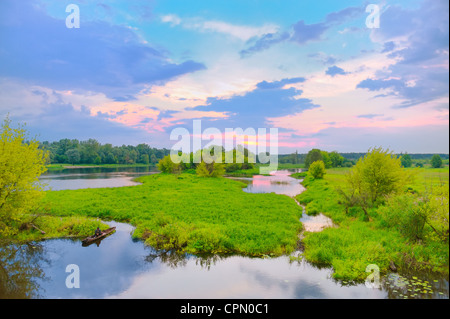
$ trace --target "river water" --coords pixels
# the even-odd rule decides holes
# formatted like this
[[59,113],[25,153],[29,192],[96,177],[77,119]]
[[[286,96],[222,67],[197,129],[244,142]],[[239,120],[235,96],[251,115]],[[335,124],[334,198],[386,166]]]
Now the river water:
[[[20,246],[3,246],[0,250],[1,265],[4,271],[0,273],[0,298],[215,298],[271,298],[275,299],[336,298],[404,298],[408,293],[404,278],[393,275],[383,280],[380,288],[368,288],[363,284],[353,285],[349,283],[336,281],[331,278],[332,270],[315,266],[301,259],[291,259],[289,255],[273,258],[253,258],[241,256],[196,256],[157,251],[151,247],[144,245],[142,241],[132,239],[133,226],[109,221],[110,226],[117,227],[114,234],[102,240],[99,245],[94,244],[83,248],[80,240],[60,239],[48,240]],[[134,176],[155,173],[138,169],[121,172],[98,170],[72,171],[48,174],[42,177],[54,189],[74,189],[76,185],[86,187],[107,187],[129,186]],[[245,179],[248,185],[244,192],[272,192],[293,196],[304,189],[297,180],[289,177],[289,172],[285,171],[268,176]],[[434,292],[421,294],[415,298],[449,298],[448,280],[413,274],[419,280],[427,280]],[[76,265],[79,276],[79,288],[69,288],[73,282],[69,280],[74,273],[71,265]],[[320,223],[320,216],[318,221],[307,215],[301,219]],[[297,251],[290,256],[295,257],[301,252]]]

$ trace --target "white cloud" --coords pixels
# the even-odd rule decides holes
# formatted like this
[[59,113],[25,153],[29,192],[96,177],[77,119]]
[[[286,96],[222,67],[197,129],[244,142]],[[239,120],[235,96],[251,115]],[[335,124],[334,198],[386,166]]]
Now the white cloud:
[[165,23],[169,23],[173,26],[180,25],[184,28],[188,29],[197,30],[203,32],[214,32],[228,35],[241,40],[246,41],[254,37],[259,37],[265,34],[278,32],[279,26],[272,24],[265,24],[259,27],[240,25],[236,25],[221,21],[213,20],[204,20],[200,18],[192,18],[182,19],[176,15],[170,14],[161,16],[161,21]]
[[165,23],[169,23],[173,25],[171,26],[179,25],[181,23],[181,19],[177,16],[172,14],[167,15],[161,16],[161,21]]

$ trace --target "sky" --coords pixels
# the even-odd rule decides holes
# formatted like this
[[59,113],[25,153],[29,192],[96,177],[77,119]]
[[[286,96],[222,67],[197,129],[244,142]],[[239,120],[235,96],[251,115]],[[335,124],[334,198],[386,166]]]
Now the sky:
[[[178,141],[170,139],[170,132],[181,127],[192,133],[194,120],[201,120],[202,128],[216,128],[223,133],[228,128],[278,129],[278,153],[307,152],[313,148],[343,152],[364,152],[373,147],[382,147],[400,153],[449,153],[449,4],[447,0],[372,1],[298,0],[275,1],[271,0],[141,0],[0,0],[0,117],[8,116],[15,123],[25,123],[28,131],[42,141],[55,141],[65,138],[84,140],[94,138],[103,143],[134,145],[145,143],[158,148],[170,148]],[[73,28],[77,12],[65,9],[72,3],[79,9],[79,26]],[[379,20],[370,9],[372,4],[379,9]]]

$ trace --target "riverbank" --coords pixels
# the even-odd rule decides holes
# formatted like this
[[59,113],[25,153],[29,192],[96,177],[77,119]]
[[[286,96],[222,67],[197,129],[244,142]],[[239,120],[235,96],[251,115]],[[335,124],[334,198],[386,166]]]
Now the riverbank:
[[84,238],[93,235],[97,226],[101,229],[107,229],[108,225],[100,219],[82,216],[55,216],[44,213],[40,213],[39,215],[26,215],[17,220],[16,224],[12,227],[15,231],[4,237],[0,237],[0,240],[2,240],[18,244],[44,240],[48,239],[65,238]]
[[[379,268],[382,275],[388,273],[394,266],[400,272],[405,272],[411,269],[438,272],[448,277],[449,261],[449,247],[447,243],[429,239],[425,241],[412,241],[406,238],[394,227],[387,227],[378,209],[369,210],[370,217],[369,221],[364,213],[356,207],[347,213],[340,203],[337,188],[343,185],[348,169],[334,169],[328,170],[324,178],[315,180],[311,176],[307,176],[302,183],[308,190],[295,197],[305,207],[308,214],[322,213],[326,216],[331,218],[338,227],[327,228],[320,232],[311,233],[306,232],[303,239],[305,259],[316,264],[334,267],[333,278],[351,281],[360,281],[367,278],[366,266],[373,264]],[[407,191],[420,194],[426,189],[443,183],[448,186],[448,168],[435,170],[423,169],[410,169],[415,172],[416,179],[407,187]]]

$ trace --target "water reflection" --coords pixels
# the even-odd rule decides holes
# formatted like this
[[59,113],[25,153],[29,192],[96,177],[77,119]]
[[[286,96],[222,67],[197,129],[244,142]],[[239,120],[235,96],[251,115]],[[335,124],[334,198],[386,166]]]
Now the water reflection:
[[91,168],[79,168],[60,170],[51,170],[40,176],[40,180],[47,185],[46,190],[58,190],[92,188],[119,187],[140,185],[138,182],[133,181],[134,178],[145,175],[158,173],[156,169],[151,167],[133,167],[115,168],[93,167]]
[[40,298],[38,279],[44,281],[44,272],[38,264],[47,262],[42,257],[42,246],[38,244],[31,244],[18,245],[3,243],[0,240],[0,299],[4,299],[8,298],[15,299]]
[[[201,258],[190,256],[186,256],[182,267],[168,268],[152,268],[138,276],[132,281],[129,288],[118,294],[108,296],[112,298],[263,298],[281,298],[285,299],[316,298],[383,298],[387,295],[381,290],[368,289],[363,285],[342,288],[339,284],[329,279],[331,274],[329,269],[319,269],[305,262],[291,264],[287,256],[269,259],[251,258],[240,256],[229,256],[220,258],[214,261],[210,260],[206,262]],[[159,263],[158,258],[151,263]]]
[[283,194],[291,197],[295,196],[299,194],[305,190],[304,186],[299,183],[299,180],[289,176],[294,172],[287,170],[282,170],[280,171],[271,172],[270,176],[255,175],[251,180],[252,182],[248,184],[247,188],[243,188],[245,192],[254,193],[270,193]]
[[[399,294],[391,287],[385,284],[379,289],[367,289],[364,284],[350,285],[331,279],[332,272],[330,268],[313,265],[301,259],[293,261],[287,256],[272,258],[253,258],[236,255],[213,255],[195,256],[168,251],[158,251],[131,237],[133,227],[126,224],[110,222],[111,226],[117,227],[114,234],[105,238],[100,246],[83,247],[80,240],[59,239],[43,241],[38,245],[27,245],[16,247],[8,247],[1,249],[0,288],[0,298],[226,298],[281,298],[285,299],[322,298],[398,298]],[[68,275],[65,268],[70,264],[77,264],[80,270],[80,289],[70,289],[66,287],[65,282]],[[448,298],[448,281],[439,280],[433,288],[433,294],[427,297]]]

